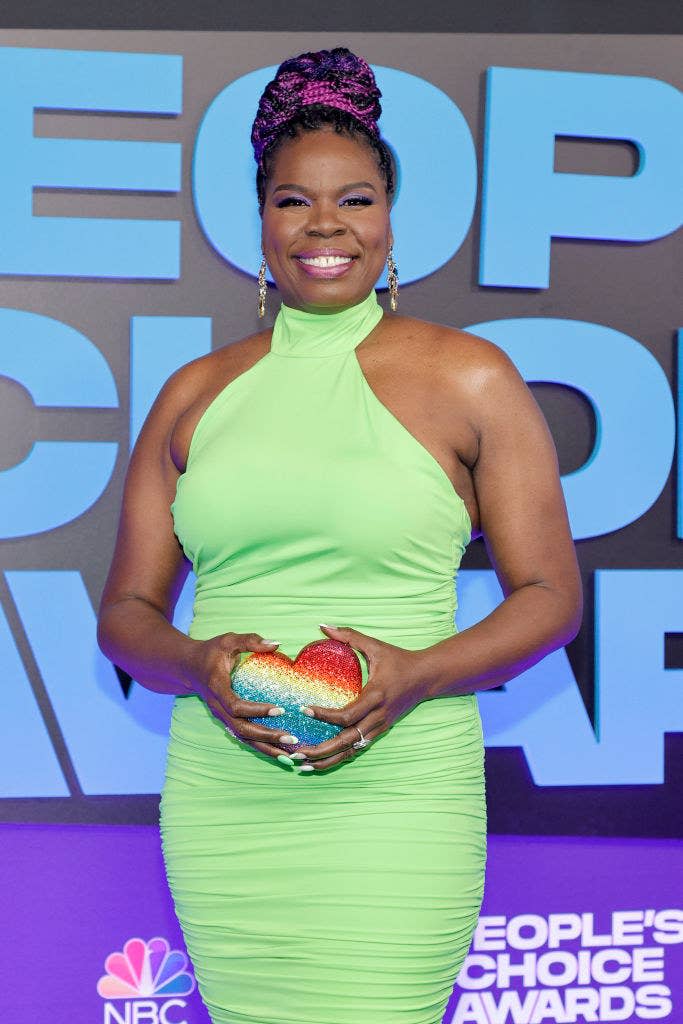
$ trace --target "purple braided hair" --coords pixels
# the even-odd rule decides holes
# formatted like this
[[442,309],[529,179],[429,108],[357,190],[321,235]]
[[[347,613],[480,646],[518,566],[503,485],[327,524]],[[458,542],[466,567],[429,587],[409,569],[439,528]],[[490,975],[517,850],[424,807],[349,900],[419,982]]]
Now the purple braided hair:
[[344,47],[305,53],[285,60],[279,67],[275,77],[266,87],[261,97],[251,133],[255,159],[260,170],[264,173],[263,156],[269,144],[277,139],[283,126],[297,115],[303,107],[313,104],[321,104],[341,110],[351,115],[377,140],[380,136],[377,121],[381,114],[380,93],[373,71],[367,62]]

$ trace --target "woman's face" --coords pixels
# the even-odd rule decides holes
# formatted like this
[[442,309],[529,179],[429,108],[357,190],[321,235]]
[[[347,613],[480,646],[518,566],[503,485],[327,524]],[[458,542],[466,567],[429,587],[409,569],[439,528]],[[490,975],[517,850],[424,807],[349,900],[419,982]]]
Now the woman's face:
[[[362,301],[373,288],[383,269],[389,248],[393,241],[385,185],[374,153],[370,146],[332,128],[324,127],[314,131],[303,131],[295,139],[287,139],[277,151],[265,189],[265,200],[262,219],[262,247],[270,271],[285,305],[310,312],[334,313]],[[319,258],[337,253],[342,259],[324,260]],[[318,262],[334,264],[319,266],[309,262],[317,256]]]

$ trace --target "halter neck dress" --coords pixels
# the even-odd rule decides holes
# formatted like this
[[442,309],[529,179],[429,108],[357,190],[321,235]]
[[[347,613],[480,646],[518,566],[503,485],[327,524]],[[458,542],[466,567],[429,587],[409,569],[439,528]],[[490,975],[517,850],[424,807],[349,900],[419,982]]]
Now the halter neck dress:
[[[483,738],[476,693],[424,700],[346,763],[302,774],[241,742],[226,731],[198,695],[175,699],[161,804],[161,839],[168,881],[202,997],[215,1024],[439,1024],[472,937],[483,898],[486,855],[486,813]],[[176,534],[197,576],[190,636],[202,641],[228,631],[253,632],[281,641],[278,650],[293,658],[308,641],[324,639],[319,622],[348,626],[409,650],[425,648],[455,634],[456,575],[472,530],[466,506],[439,463],[377,398],[363,375],[355,350],[384,316],[374,288],[363,301],[334,314],[311,313],[282,304],[275,320],[269,353],[218,392],[198,422],[171,509]]]

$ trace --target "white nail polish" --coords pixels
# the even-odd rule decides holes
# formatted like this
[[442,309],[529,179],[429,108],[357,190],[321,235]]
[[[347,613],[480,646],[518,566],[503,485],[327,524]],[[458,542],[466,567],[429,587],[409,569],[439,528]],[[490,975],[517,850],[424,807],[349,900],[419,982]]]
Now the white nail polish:
[[268,716],[277,716],[285,713],[285,709],[281,707],[273,707],[267,712]]
[[299,760],[305,760],[305,759],[307,755],[302,752],[295,752],[290,755],[289,755],[292,759]]
[[281,642],[273,640],[267,639],[269,640],[263,639],[263,643],[274,645],[278,645],[279,646]]
[[313,711],[309,708],[305,706],[300,706],[299,709],[301,712],[309,717],[315,717],[315,715]]
[[299,739],[295,736],[290,734],[285,734],[280,737],[280,741],[289,744],[294,744],[299,743]]
[[319,626],[323,626],[327,628],[336,629],[339,627],[333,625],[327,624],[319,624]]
[[309,772],[314,770],[314,767],[311,765],[303,765],[299,766],[295,766],[295,769],[300,772]]

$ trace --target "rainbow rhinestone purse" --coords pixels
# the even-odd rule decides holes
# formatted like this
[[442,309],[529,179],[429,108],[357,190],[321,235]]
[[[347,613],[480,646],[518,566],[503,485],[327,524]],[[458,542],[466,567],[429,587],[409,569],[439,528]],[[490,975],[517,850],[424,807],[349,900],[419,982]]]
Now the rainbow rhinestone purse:
[[300,705],[312,703],[325,707],[340,708],[354,700],[362,691],[362,671],[359,657],[350,645],[330,638],[311,642],[303,647],[294,660],[277,651],[267,653],[253,652],[246,655],[232,671],[232,690],[243,699],[273,703],[285,708],[285,713],[276,717],[255,717],[250,720],[282,732],[295,734],[303,744],[314,745],[335,736],[344,727],[316,718],[310,718],[299,710]]

